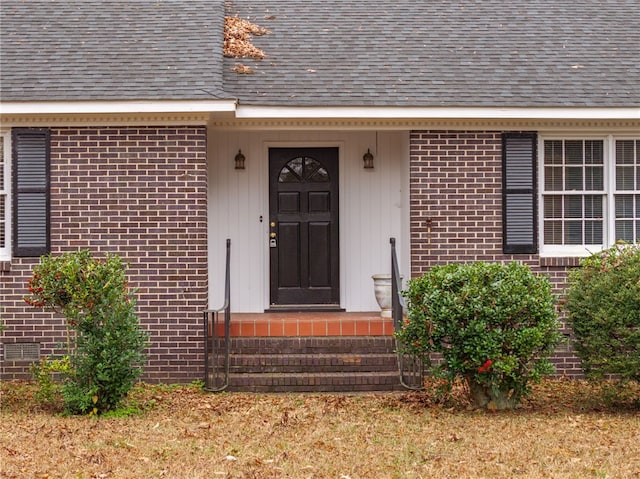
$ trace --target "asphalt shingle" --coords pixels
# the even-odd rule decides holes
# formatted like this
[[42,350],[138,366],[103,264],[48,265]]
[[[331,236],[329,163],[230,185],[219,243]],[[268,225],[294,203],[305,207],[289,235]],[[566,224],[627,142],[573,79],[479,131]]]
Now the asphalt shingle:
[[[507,1],[489,2],[479,1],[351,0],[347,1],[267,0],[231,0],[227,8],[228,14],[238,15],[271,30],[271,34],[253,39],[255,44],[269,55],[259,63],[245,60],[226,59],[224,73],[225,89],[244,104],[322,106],[535,106],[603,107],[640,105],[640,9],[636,0],[558,2],[554,0]],[[239,60],[256,70],[255,75],[238,75],[230,69]]]
[[221,44],[224,12],[221,1],[176,0],[166,1],[124,1],[2,0],[1,15],[2,23],[0,67],[0,92],[4,101],[71,100],[155,100],[214,99],[222,96]]
[[[332,0],[227,0],[175,0],[153,1],[87,0],[2,0],[1,17],[0,95],[3,101],[90,100],[163,100],[236,98],[244,105],[325,106],[360,106],[619,107],[640,106],[640,9],[636,0],[558,2],[554,0],[500,1]],[[269,34],[252,39],[268,56],[262,61],[222,58],[222,30],[225,11],[272,30]],[[239,74],[231,70],[238,62],[251,67],[255,74]]]

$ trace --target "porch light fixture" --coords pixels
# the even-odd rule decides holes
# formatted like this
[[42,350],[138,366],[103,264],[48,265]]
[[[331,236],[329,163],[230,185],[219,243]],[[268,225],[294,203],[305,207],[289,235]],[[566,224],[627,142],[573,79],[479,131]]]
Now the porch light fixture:
[[366,169],[370,169],[374,168],[373,160],[374,158],[369,148],[366,153],[363,155],[364,167]]
[[235,162],[235,169],[238,170],[244,170],[245,168],[245,157],[242,153],[240,149],[236,155],[234,160]]

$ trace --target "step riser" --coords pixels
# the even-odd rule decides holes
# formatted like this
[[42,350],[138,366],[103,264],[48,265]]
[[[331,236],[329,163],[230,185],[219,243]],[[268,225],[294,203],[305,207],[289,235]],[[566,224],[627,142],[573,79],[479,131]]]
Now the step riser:
[[400,384],[397,373],[386,373],[380,374],[356,375],[352,374],[308,375],[235,375],[230,377],[229,391],[270,392],[352,392],[375,391],[390,391],[403,389]]
[[261,392],[352,392],[401,390],[394,337],[273,337],[271,338],[232,338],[230,343],[229,384],[227,390],[232,391]]
[[232,338],[230,344],[231,354],[254,355],[272,354],[276,355],[297,354],[377,354],[394,353],[396,346],[394,338],[390,337],[363,337],[343,338],[337,337],[333,338],[301,337],[280,337],[276,338]]
[[347,356],[337,355],[330,355],[319,357],[315,355],[301,356],[249,356],[243,355],[237,356],[231,355],[230,360],[230,372],[235,373],[304,373],[347,372],[372,372],[395,371],[397,367],[397,359],[395,355],[351,355]]

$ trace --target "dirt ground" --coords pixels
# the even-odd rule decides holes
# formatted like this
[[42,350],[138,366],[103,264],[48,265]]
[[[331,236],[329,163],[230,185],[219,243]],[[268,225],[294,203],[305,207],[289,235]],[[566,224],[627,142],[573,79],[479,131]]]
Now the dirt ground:
[[418,393],[350,395],[316,394],[263,395],[232,393],[210,394],[195,386],[153,386],[140,384],[130,396],[127,406],[117,414],[104,417],[64,417],[57,406],[35,401],[33,384],[22,382],[6,382],[0,385],[0,478],[265,478],[557,478],[640,478],[640,388],[634,385],[615,395],[582,381],[543,381],[517,411],[496,413],[473,409],[460,395],[444,402],[434,402],[432,394]]

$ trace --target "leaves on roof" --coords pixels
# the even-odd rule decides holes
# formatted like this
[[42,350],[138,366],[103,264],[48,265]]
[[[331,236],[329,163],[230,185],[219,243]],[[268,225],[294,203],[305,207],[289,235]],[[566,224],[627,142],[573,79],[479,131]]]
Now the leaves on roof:
[[255,70],[248,66],[240,63],[238,63],[231,68],[231,70],[239,74],[251,74],[255,73]]
[[247,20],[234,16],[225,16],[223,55],[226,57],[233,58],[250,58],[256,60],[262,60],[266,55],[264,51],[254,46],[251,42],[252,35],[260,36],[271,32],[270,31]]

